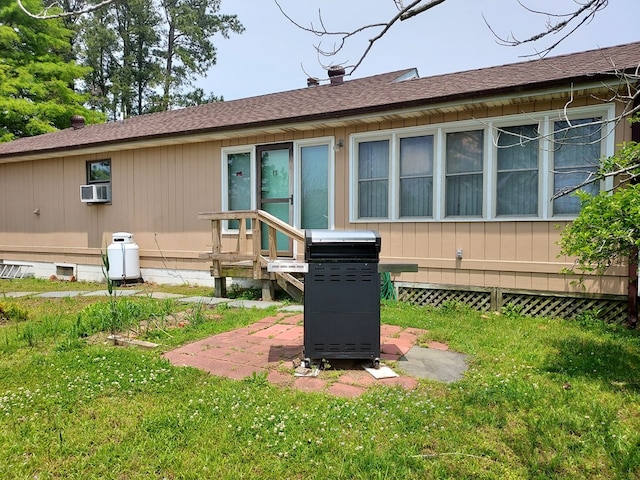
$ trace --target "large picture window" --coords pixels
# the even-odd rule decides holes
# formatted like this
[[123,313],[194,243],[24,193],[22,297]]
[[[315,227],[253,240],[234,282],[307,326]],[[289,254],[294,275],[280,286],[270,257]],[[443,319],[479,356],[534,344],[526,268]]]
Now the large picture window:
[[588,182],[598,170],[601,157],[614,154],[613,124],[607,120],[615,116],[614,106],[588,106],[568,110],[559,117],[556,111],[454,122],[373,132],[356,133],[352,135],[350,217],[352,222],[391,221],[429,221],[526,220],[576,216],[581,208],[578,199],[574,195],[555,196],[583,184],[582,189],[593,195],[603,188],[600,181]]

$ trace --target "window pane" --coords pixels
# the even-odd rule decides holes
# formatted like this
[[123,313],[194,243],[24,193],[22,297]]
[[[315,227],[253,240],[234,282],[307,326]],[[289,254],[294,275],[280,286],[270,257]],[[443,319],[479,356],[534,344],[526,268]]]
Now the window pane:
[[433,136],[422,136],[418,137],[400,138],[400,173],[401,177],[407,176],[426,175],[433,175]]
[[497,179],[497,192],[498,190],[496,210],[497,215],[536,215],[538,212],[538,174],[537,170],[525,170],[521,171],[516,171],[498,172]]
[[88,162],[88,183],[109,182],[111,181],[111,177],[110,160],[102,160],[98,161],[92,161]]
[[[263,210],[278,218],[286,218],[289,214],[289,203],[263,203]],[[283,233],[277,230],[276,235],[276,247],[278,251],[287,251],[289,248],[289,238]],[[268,235],[269,230],[263,223],[263,227],[261,230],[261,234],[262,248],[267,249],[269,244]]]
[[497,196],[496,215],[536,215],[538,211],[538,167],[539,137],[536,125],[521,126],[504,128],[499,134],[497,145],[497,161],[498,165],[497,182]]
[[482,216],[482,174],[479,175],[469,175],[448,177],[446,181],[446,214],[449,216]]
[[288,198],[290,194],[289,167],[290,169],[290,151],[288,148],[265,151],[261,152],[261,178],[262,182],[261,189],[261,193],[262,199],[275,199]]
[[400,217],[427,217],[432,216],[433,190],[433,169],[434,143],[433,136],[400,138]]
[[389,161],[389,143],[386,139],[382,141],[364,142],[358,143],[358,201],[359,217],[364,218],[370,217],[381,218],[388,218],[388,183]]
[[358,175],[360,180],[369,179],[374,179],[387,178],[388,174],[389,148],[389,142],[385,140],[386,141],[364,142],[359,143],[358,148]]
[[328,145],[301,147],[301,228],[306,229],[315,228],[328,229],[328,205],[329,201],[328,188],[328,159],[329,155]]
[[[228,195],[227,202],[228,210],[247,210],[251,209],[251,155],[247,151],[246,153],[236,153],[227,155],[227,169]],[[237,221],[228,221],[228,228],[233,229],[239,228]],[[249,228],[249,222],[246,227]]]
[[363,218],[373,217],[374,218],[386,218],[388,210],[388,180],[380,180],[378,181],[373,181],[361,182],[359,185],[359,216]]
[[418,177],[414,178],[400,179],[400,215],[403,217],[410,217],[414,216],[421,217],[432,217],[433,180],[432,177]]
[[481,216],[483,203],[483,143],[484,133],[481,129],[476,131],[448,133],[446,143],[446,181],[445,185],[446,209],[446,216]]
[[[583,182],[596,172],[599,166],[601,154],[601,118],[586,118],[588,119],[574,120],[570,124],[564,121],[555,122],[554,127],[554,194],[576,186]],[[580,209],[580,203],[576,197],[569,194],[553,200],[553,214],[577,214]],[[597,181],[581,188],[594,196],[599,192],[599,185]]]
[[447,174],[481,172],[483,168],[483,130],[451,133],[447,134],[446,154],[447,170]]

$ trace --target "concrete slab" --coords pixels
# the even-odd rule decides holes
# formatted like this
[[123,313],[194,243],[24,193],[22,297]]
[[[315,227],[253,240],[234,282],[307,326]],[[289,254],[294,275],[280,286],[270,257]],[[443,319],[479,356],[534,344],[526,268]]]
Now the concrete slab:
[[37,295],[38,297],[47,298],[59,298],[74,297],[79,295],[83,295],[87,293],[86,291],[54,291],[42,293]]
[[446,350],[419,347],[414,346],[402,357],[398,361],[398,368],[410,375],[420,378],[427,378],[447,382],[454,382],[461,379],[468,368],[466,355]]
[[173,299],[182,298],[186,295],[170,293],[162,292],[152,292],[151,294],[147,293],[140,293],[137,295],[142,296],[147,296],[154,299]]
[[229,299],[224,298],[201,296],[195,296],[191,297],[186,297],[177,299],[177,301],[187,303],[199,303],[209,305],[215,305],[221,303],[225,303],[229,302]]
[[[135,295],[141,291],[139,290],[124,290],[116,288],[114,291],[116,297],[126,297]],[[109,296],[108,290],[98,290],[100,291],[95,291],[83,293],[83,296]]]
[[33,292],[7,292],[0,294],[0,296],[2,296],[8,298],[18,298],[27,296],[32,295],[35,293]]
[[282,307],[278,310],[288,312],[304,312],[304,306],[302,305],[289,305]]
[[254,300],[236,300],[232,301],[229,301],[228,304],[230,307],[245,308],[251,308],[264,309],[268,308],[272,306],[279,306],[282,304],[279,302],[260,301]]

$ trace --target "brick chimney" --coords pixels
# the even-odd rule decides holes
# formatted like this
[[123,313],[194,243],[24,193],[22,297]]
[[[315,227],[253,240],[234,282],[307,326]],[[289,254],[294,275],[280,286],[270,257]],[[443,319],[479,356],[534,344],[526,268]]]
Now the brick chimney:
[[331,66],[328,71],[328,75],[330,79],[330,85],[339,85],[344,82],[345,68],[341,66]]

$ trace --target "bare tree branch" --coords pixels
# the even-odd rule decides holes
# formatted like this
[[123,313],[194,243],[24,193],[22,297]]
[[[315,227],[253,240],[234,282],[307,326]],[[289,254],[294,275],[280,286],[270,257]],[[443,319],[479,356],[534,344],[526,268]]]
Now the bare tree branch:
[[[298,28],[304,31],[309,32],[323,39],[330,39],[335,41],[329,49],[322,45],[322,40],[314,46],[319,57],[330,58],[334,59],[345,50],[347,42],[361,34],[372,31],[376,33],[368,41],[367,45],[357,59],[353,62],[333,62],[327,65],[320,61],[323,68],[327,70],[333,65],[339,64],[345,68],[347,75],[352,75],[368,56],[376,43],[386,35],[399,22],[413,18],[426,12],[439,5],[444,4],[446,0],[413,0],[406,4],[403,0],[392,0],[398,12],[388,20],[357,26],[350,30],[332,30],[327,28],[320,9],[318,13],[318,24],[311,23],[307,26],[303,25],[295,20],[286,12],[278,0],[274,0],[278,8],[285,18]],[[536,42],[554,35],[561,35],[552,44],[525,57],[543,57],[552,51],[577,30],[594,19],[596,14],[608,6],[610,0],[574,0],[575,8],[566,13],[554,13],[541,11],[526,5],[523,0],[517,0],[518,4],[525,10],[534,15],[543,15],[547,17],[546,27],[540,32],[523,39],[517,38],[515,34],[511,33],[505,37],[498,34],[483,15],[484,22],[500,44],[507,46],[517,46]]]
[[[116,1],[117,0],[103,0],[103,1],[93,5],[88,5],[80,10],[66,11],[58,2],[54,2],[50,5],[45,7],[40,13],[33,13],[30,11],[23,5],[22,0],[17,0],[18,5],[23,12],[30,17],[36,19],[45,19],[62,18],[78,16],[95,11]],[[61,11],[54,13],[50,13],[52,10],[60,9]]]
[[[278,0],[274,1],[284,17],[301,30],[309,32],[319,37],[333,38],[337,40],[331,49],[324,49],[321,42],[314,46],[319,56],[328,57],[333,57],[342,52],[348,40],[367,31],[376,30],[376,34],[368,40],[368,45],[358,59],[350,65],[343,65],[347,71],[346,76],[351,75],[361,65],[372,49],[375,43],[385,36],[391,28],[399,22],[409,19],[445,2],[447,0],[414,0],[406,5],[400,0],[393,0],[398,10],[397,14],[387,21],[363,25],[348,31],[330,30],[326,28],[321,11],[318,11],[319,28],[312,24],[305,26],[296,21],[284,11]],[[327,70],[331,65],[322,65]]]
[[[535,10],[527,6],[519,0],[517,1],[524,9],[533,14],[548,16],[547,26],[545,30],[522,40],[517,39],[513,33],[505,37],[499,36],[483,15],[484,22],[494,35],[499,43],[506,46],[518,46],[524,44],[536,42],[551,35],[563,33],[561,37],[549,46],[533,54],[523,56],[525,57],[544,57],[553,50],[568,37],[572,35],[575,31],[585,24],[593,20],[597,13],[608,6],[609,0],[589,0],[584,3],[575,2],[579,8],[566,14],[553,14],[546,12]],[[561,20],[555,23],[550,22],[552,17],[562,18]]]
[[[400,9],[405,13],[401,14],[401,20],[406,20],[412,17],[422,13],[442,3],[447,0],[430,0],[427,4],[414,8],[409,7]],[[419,2],[413,2],[416,3],[421,3]]]

